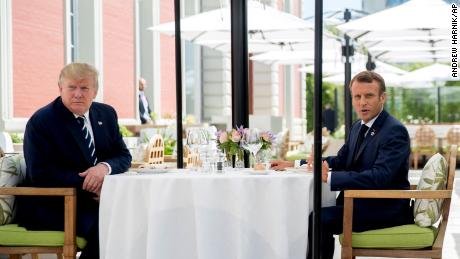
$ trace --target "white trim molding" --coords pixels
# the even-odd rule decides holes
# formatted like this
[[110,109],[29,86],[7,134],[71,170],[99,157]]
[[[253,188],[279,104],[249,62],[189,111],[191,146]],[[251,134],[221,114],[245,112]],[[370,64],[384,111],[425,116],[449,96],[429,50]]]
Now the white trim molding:
[[95,100],[99,102],[103,102],[104,83],[103,70],[103,0],[85,0],[83,1],[78,1],[78,5],[75,12],[77,23],[78,32],[77,34],[78,40],[76,50],[77,55],[74,61],[92,64],[99,72],[99,87],[97,96]]
[[[153,54],[152,52],[153,60],[153,88],[152,94],[153,104],[153,110],[159,117],[161,114],[161,58],[160,37],[160,33],[156,32],[151,32],[153,35]],[[153,25],[157,25],[160,24],[160,1],[153,1],[152,10],[152,15]]]
[[21,130],[11,126],[17,124],[13,122],[13,74],[12,67],[13,69],[12,58],[12,3],[8,0],[0,0],[0,102],[0,131]]

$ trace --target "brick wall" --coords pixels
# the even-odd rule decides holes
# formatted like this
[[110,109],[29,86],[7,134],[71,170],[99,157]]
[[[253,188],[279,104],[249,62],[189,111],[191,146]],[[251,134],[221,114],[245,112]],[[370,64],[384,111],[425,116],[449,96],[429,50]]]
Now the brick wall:
[[62,0],[46,0],[46,6],[42,0],[16,0],[12,2],[12,24],[13,98],[14,99],[13,112],[13,117],[29,117],[39,108],[45,105],[59,95],[57,83],[60,70],[64,64],[64,8]]

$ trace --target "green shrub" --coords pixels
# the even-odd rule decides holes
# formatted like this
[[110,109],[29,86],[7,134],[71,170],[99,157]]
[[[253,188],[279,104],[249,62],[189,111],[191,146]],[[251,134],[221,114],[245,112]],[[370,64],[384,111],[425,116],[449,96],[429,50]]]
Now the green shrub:
[[119,128],[120,133],[122,136],[123,137],[132,137],[134,134],[129,130],[128,130],[126,126],[122,125],[120,125]]

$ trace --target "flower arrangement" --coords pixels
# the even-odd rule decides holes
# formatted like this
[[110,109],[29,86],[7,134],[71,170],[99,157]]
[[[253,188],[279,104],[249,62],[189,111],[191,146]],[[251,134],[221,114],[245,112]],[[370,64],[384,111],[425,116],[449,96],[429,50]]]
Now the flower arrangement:
[[260,150],[267,150],[271,149],[271,147],[275,140],[275,137],[272,132],[268,131],[264,131],[260,133],[260,137],[262,144],[262,146]]
[[[227,159],[230,159],[232,155],[237,155],[239,160],[241,159],[245,150],[242,147],[242,142],[244,134],[250,129],[246,128],[243,128],[243,126],[238,127],[227,131],[218,131],[216,134],[217,140],[217,144],[218,148],[222,150],[227,156]],[[260,142],[262,143],[260,150],[266,150],[271,149],[272,144],[274,143],[275,139],[274,135],[269,131],[263,131],[259,133]]]
[[230,160],[231,156],[236,155],[241,159],[243,155],[243,149],[241,148],[241,144],[240,142],[244,133],[244,129],[241,125],[241,127],[234,129],[229,130],[231,131],[218,131],[216,134],[217,140],[217,144],[218,148],[222,150],[226,155],[227,156],[227,160]]

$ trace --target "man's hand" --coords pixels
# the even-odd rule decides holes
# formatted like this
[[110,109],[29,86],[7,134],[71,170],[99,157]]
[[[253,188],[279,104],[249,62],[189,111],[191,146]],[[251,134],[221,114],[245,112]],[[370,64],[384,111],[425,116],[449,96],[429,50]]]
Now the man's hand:
[[288,167],[294,167],[294,161],[277,160],[273,160],[272,162],[271,160],[271,169],[279,171],[284,170]]
[[104,178],[104,176],[108,174],[109,170],[107,166],[103,164],[98,164],[95,166],[91,167],[87,170],[85,172],[79,173],[79,177],[80,176],[85,178],[83,184],[82,188],[87,191],[98,194],[96,193],[101,189]]
[[323,161],[322,166],[322,181],[326,183],[327,183],[329,169],[329,165],[328,165],[327,161]]

